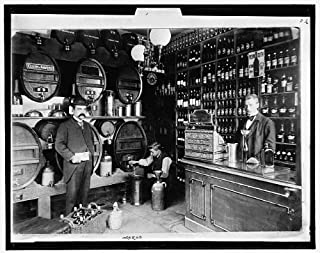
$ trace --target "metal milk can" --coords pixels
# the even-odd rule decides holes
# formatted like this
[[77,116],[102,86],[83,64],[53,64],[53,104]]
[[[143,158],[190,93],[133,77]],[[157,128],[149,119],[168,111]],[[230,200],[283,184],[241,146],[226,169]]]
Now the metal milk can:
[[160,181],[160,176],[162,173],[162,171],[154,171],[154,172],[156,176],[157,180],[153,185],[151,189],[152,197],[152,209],[156,211],[159,211],[164,210],[165,206],[164,199],[165,195],[165,191],[166,183]]

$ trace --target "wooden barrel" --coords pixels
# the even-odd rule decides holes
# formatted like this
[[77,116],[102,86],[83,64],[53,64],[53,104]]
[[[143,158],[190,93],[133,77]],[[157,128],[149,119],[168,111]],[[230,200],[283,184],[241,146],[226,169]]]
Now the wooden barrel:
[[114,136],[113,145],[113,151],[114,159],[117,165],[121,167],[123,170],[127,171],[130,169],[126,165],[126,156],[131,155],[134,160],[138,160],[144,157],[146,153],[147,149],[147,140],[146,135],[143,129],[140,124],[134,121],[129,121],[121,124],[117,129]]
[[134,33],[125,33],[121,35],[122,42],[123,46],[123,49],[128,53],[126,54],[131,55],[131,50],[135,45],[139,44],[139,40],[137,35]]
[[42,167],[45,165],[45,159],[43,155],[42,150],[41,144],[37,135],[29,126],[23,123],[18,122],[14,122],[12,128],[12,145],[13,149],[12,158],[12,184],[13,190],[18,190],[23,188],[27,186],[34,181]]
[[99,100],[103,93],[106,88],[107,83],[106,74],[101,64],[96,60],[91,58],[87,58],[80,62],[76,75],[76,88],[80,96],[84,99],[91,104]]
[[52,97],[58,92],[60,85],[61,78],[59,68],[55,60],[46,54],[42,52],[37,51],[32,53],[27,56],[24,64],[22,69],[22,73],[21,77],[25,94],[32,100],[38,102],[44,102],[48,100]]
[[101,40],[104,46],[108,51],[112,53],[113,57],[118,58],[119,54],[119,50],[121,49],[122,45],[121,37],[118,31],[116,30],[101,30],[100,32]]
[[94,124],[94,125],[100,134],[101,135],[104,137],[108,137],[112,136],[115,132],[116,128],[123,123],[123,120],[118,121],[106,120],[96,120]]
[[77,36],[76,31],[72,30],[62,29],[64,30],[52,30],[51,35],[54,39],[55,37],[59,43],[64,46],[65,51],[69,51],[71,50],[71,46],[76,40]]
[[[90,126],[92,129],[93,134],[94,138],[94,147],[93,164],[94,168],[93,169],[95,172],[98,167],[99,167],[103,152],[103,144],[98,132],[96,128],[90,124]],[[58,166],[61,171],[63,171],[63,159],[56,151],[55,155],[57,163]]]
[[47,141],[50,136],[50,134],[54,142],[56,136],[57,130],[59,126],[59,122],[58,121],[50,120],[41,120],[37,122],[34,128],[35,131],[42,140]]
[[127,104],[131,104],[136,103],[139,99],[142,93],[142,80],[138,70],[131,66],[125,66],[118,69],[118,75],[116,83],[116,91],[118,94],[119,98],[121,102]]
[[96,48],[99,46],[100,42],[100,34],[99,30],[95,30],[94,29],[90,30],[80,30],[76,33],[78,33],[78,40],[83,43],[83,44],[89,51],[92,55],[96,53]]

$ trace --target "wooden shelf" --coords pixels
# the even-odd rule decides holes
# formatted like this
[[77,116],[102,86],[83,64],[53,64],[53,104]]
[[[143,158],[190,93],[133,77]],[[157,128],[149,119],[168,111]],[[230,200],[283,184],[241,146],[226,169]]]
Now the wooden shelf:
[[287,91],[283,92],[271,93],[261,93],[260,96],[271,96],[278,95],[276,96],[280,95],[293,94],[296,92],[299,92],[297,91]]
[[289,166],[296,166],[296,163],[285,161],[275,160],[274,162],[278,164],[281,164]]
[[[97,119],[115,120],[124,119],[142,119],[146,117],[144,116],[125,116],[121,117],[117,116],[93,116],[91,117],[87,117],[86,119],[94,120]],[[68,117],[12,117],[12,120],[15,121],[19,121],[32,119],[49,120],[64,120],[70,118]]]
[[292,146],[296,146],[296,143],[292,143],[280,142],[276,142],[277,145],[285,145]]
[[283,45],[281,44],[294,43],[296,42],[300,39],[298,38],[296,39],[291,39],[283,41],[277,42],[267,45],[262,45],[261,48],[264,49],[278,46]]
[[265,72],[279,71],[283,71],[289,69],[295,68],[298,67],[298,64],[294,65],[292,65],[279,68],[269,69],[265,69]]

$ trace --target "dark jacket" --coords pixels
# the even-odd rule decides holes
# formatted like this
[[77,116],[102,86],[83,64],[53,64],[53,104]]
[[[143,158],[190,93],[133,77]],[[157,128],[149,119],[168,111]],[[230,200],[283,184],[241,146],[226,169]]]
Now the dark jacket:
[[162,152],[161,153],[159,157],[153,157],[152,170],[153,171],[158,170],[162,170],[162,162],[165,157],[169,157],[166,153]]
[[[84,121],[83,130],[79,125],[75,119],[71,118],[66,121],[60,124],[59,129],[58,127],[55,143],[55,148],[58,153],[64,158],[63,165],[63,173],[65,182],[68,182],[78,164],[73,164],[70,160],[72,156],[76,153],[89,151],[91,155],[90,156],[91,162],[94,152],[94,143],[92,130],[89,124]],[[92,165],[91,168],[92,171]]]
[[[273,121],[260,113],[258,113],[249,129],[250,131],[247,137],[248,150],[248,158],[255,157],[260,160],[261,151],[264,147],[264,143],[268,143],[271,148],[275,151],[275,126]],[[237,137],[239,144],[239,151],[242,152],[242,140],[241,129],[245,129],[246,121],[238,130]]]

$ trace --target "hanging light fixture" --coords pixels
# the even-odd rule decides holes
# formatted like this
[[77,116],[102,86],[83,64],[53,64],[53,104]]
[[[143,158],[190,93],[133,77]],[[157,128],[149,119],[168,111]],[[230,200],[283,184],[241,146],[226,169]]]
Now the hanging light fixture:
[[142,64],[145,60],[145,46],[140,44],[136,45],[131,49],[131,56],[134,61],[138,62],[138,67],[140,75],[142,75],[143,68]]

